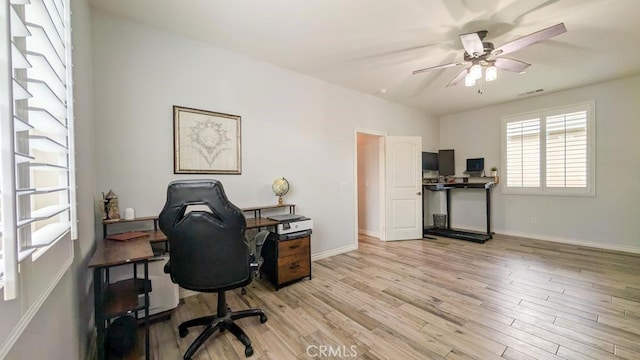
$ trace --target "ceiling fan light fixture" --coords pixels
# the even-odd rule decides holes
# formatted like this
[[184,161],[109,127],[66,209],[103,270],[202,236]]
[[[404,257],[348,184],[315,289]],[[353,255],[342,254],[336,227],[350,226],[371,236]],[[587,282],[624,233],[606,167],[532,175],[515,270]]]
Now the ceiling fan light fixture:
[[475,85],[476,79],[472,74],[471,71],[467,71],[467,73],[465,76],[465,86],[467,87],[471,87]]
[[485,79],[487,82],[496,80],[497,78],[497,67],[493,65],[489,66],[488,66],[485,71]]
[[474,79],[474,81],[480,79],[482,76],[482,69],[481,65],[477,63],[470,67],[469,73]]

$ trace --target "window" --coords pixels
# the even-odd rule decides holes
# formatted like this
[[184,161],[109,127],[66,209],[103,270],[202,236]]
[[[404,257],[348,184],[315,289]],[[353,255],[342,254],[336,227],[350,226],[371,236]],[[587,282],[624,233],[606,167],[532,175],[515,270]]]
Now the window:
[[595,196],[595,173],[593,153],[595,142],[595,131],[593,111],[595,103],[591,102],[530,113],[504,117],[502,121],[503,125],[502,147],[504,176],[503,185],[503,192],[509,194],[568,195]]
[[1,234],[2,238],[0,268],[3,275],[4,299],[12,299],[18,297],[18,264],[27,260],[35,261],[39,255],[65,236],[75,237],[75,186],[71,83],[69,11],[69,2],[62,0],[11,0],[7,6],[9,17],[1,20],[10,24],[4,23],[2,29],[9,29],[10,33],[0,29],[1,41],[0,63],[10,66],[5,71],[10,78],[0,78],[0,83],[6,91],[2,91],[0,139],[2,144],[0,191],[1,197]]

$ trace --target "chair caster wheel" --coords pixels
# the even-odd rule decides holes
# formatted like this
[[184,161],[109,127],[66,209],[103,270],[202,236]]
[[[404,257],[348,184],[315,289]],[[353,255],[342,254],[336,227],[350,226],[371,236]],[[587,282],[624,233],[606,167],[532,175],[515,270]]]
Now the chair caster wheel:
[[254,352],[252,346],[247,346],[245,349],[245,356],[248,357],[252,356]]
[[179,335],[182,339],[183,338],[188,335],[189,331],[188,329],[183,329],[179,328]]
[[266,315],[260,315],[260,323],[265,323],[268,319]]

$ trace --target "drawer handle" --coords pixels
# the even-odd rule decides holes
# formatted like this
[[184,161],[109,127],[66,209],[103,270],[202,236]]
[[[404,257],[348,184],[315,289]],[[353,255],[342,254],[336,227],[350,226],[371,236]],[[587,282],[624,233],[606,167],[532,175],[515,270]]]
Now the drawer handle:
[[295,249],[301,246],[299,245],[293,245],[288,248],[290,249]]
[[295,269],[300,267],[300,264],[296,263],[292,264],[289,268],[291,270]]

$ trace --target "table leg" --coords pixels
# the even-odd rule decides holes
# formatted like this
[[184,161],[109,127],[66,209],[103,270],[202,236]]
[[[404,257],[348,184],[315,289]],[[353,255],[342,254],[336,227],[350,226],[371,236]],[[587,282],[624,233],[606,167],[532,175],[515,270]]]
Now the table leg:
[[95,323],[97,334],[96,344],[97,352],[97,360],[105,360],[105,338],[106,330],[105,326],[104,307],[103,276],[103,269],[99,268],[94,268],[93,272],[94,280],[93,278],[94,293]]
[[148,360],[150,359],[149,338],[150,327],[149,320],[150,315],[149,312],[150,306],[149,308],[150,303],[149,294],[149,279],[148,260],[144,260],[144,280],[145,314],[145,322],[144,320],[145,326],[145,359]]
[[487,235],[491,235],[491,203],[490,188],[486,188],[486,223]]
[[446,204],[447,210],[446,208],[447,222],[447,229],[451,229],[451,210],[450,212],[451,206],[451,200],[450,189],[447,189],[446,192]]

